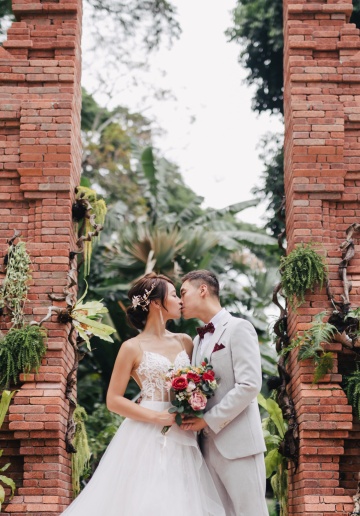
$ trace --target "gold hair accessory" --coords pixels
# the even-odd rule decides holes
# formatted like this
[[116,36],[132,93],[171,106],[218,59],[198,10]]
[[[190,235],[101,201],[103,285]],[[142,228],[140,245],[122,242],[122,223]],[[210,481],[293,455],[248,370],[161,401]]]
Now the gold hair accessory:
[[142,295],[134,296],[132,298],[132,306],[135,310],[139,305],[141,307],[143,311],[148,311],[148,306],[150,303],[149,297],[154,289],[157,283],[153,282],[149,290],[145,289],[145,293],[141,296]]

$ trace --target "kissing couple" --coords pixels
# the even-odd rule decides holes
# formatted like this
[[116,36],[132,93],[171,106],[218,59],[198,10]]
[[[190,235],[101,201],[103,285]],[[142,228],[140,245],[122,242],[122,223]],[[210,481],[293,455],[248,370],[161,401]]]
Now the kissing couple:
[[[268,516],[265,494],[264,442],[257,399],[262,383],[260,352],[256,331],[248,321],[234,317],[220,304],[218,279],[211,271],[197,270],[183,276],[179,299],[173,282],[165,276],[151,273],[138,280],[128,293],[131,304],[127,310],[128,322],[140,331],[138,335],[122,343],[115,363],[107,395],[107,409],[126,417],[110,443],[94,475],[83,491],[62,514],[69,516],[185,516]],[[198,365],[205,362],[211,365],[220,381],[217,389],[207,402],[204,417],[185,417],[180,427],[175,422],[175,414],[168,411],[171,406],[169,385],[165,378],[170,368],[179,369]],[[166,328],[167,321],[180,318],[181,313],[185,319],[196,318],[204,323],[194,341],[187,334],[171,333]],[[141,388],[141,403],[137,404],[123,397],[131,376]],[[170,431],[163,435],[161,429],[165,426],[171,426]]]

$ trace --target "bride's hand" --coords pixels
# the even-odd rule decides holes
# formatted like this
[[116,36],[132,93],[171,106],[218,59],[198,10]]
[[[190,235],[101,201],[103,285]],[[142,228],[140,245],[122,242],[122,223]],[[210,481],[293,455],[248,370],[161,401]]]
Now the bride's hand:
[[160,412],[159,411],[157,418],[157,423],[161,424],[165,426],[170,426],[174,424],[175,422],[175,414],[172,414],[167,411],[169,410],[165,410]]

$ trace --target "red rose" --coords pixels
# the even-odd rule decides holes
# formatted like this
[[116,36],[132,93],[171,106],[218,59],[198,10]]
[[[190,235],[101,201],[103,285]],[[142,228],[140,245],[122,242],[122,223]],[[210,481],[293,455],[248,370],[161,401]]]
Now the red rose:
[[177,377],[172,380],[172,388],[175,390],[181,390],[186,389],[186,388],[188,385],[187,379],[182,376],[181,377]]
[[201,378],[200,377],[197,373],[189,372],[187,374],[187,379],[192,381],[196,384],[200,382]]
[[204,380],[213,381],[215,377],[214,371],[213,370],[209,370],[203,373],[203,378]]

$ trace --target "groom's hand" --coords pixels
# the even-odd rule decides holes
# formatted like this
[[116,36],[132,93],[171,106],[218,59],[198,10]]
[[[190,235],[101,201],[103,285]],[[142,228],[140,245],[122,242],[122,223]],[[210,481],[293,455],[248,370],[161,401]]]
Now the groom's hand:
[[195,431],[199,431],[208,426],[206,422],[203,418],[199,418],[196,417],[192,418],[186,418],[180,428],[186,431],[188,430]]

